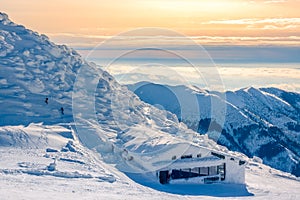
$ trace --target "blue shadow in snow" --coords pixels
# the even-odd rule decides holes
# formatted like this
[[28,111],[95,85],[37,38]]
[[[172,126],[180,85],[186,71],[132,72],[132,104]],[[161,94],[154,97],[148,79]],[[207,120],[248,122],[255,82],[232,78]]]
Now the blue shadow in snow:
[[126,175],[134,181],[144,186],[149,187],[156,190],[173,194],[182,195],[208,196],[219,197],[236,197],[255,196],[247,191],[246,185],[242,184],[227,184],[223,183],[203,184],[169,184],[163,185],[154,180],[152,175],[148,175],[131,173],[126,173]]

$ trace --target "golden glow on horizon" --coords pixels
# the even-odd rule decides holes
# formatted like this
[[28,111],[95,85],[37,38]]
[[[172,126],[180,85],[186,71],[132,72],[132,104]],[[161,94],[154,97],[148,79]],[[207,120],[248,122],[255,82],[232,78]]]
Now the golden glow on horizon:
[[[105,36],[114,35],[133,28],[148,27],[159,27],[173,29],[189,36],[204,36],[208,38],[213,37],[214,39],[219,38],[221,42],[223,38],[242,37],[265,38],[283,38],[282,43],[284,43],[286,38],[288,44],[293,44],[292,37],[299,38],[300,34],[300,16],[299,12],[300,0],[187,0],[114,0],[109,2],[102,0],[90,0],[86,1],[76,0],[58,0],[46,1],[34,0],[18,1],[2,0],[1,5],[2,11],[7,13],[12,19],[18,23],[23,24],[27,27],[49,35],[55,39],[65,39],[72,36],[72,40],[82,40],[90,38],[93,35]],[[294,44],[300,44],[297,38]],[[77,34],[77,38],[73,36]],[[81,36],[89,36],[84,38]],[[237,40],[235,42],[243,42]]]

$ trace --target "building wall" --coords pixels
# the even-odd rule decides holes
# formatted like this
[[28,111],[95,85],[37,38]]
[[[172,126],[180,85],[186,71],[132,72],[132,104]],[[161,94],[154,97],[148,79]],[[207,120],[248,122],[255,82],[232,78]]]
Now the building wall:
[[226,160],[226,177],[224,182],[230,183],[243,184],[245,183],[245,164],[241,165],[239,165],[239,160],[235,159],[234,161],[227,157]]

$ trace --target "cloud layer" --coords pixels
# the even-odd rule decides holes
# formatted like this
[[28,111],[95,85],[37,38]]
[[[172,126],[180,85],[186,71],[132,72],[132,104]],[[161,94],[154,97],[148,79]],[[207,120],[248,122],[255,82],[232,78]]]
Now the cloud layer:
[[238,19],[220,20],[213,20],[206,22],[201,23],[204,24],[224,25],[243,25],[247,27],[245,28],[252,29],[296,29],[300,27],[300,18],[266,18],[262,19],[256,18],[246,18],[242,19]]
[[[245,66],[241,65],[233,65],[233,67],[228,64],[225,68],[225,66],[218,67],[219,75],[223,81],[225,90],[235,90],[246,87],[253,86],[258,88],[261,87],[275,87],[290,91],[296,92],[300,93],[300,64],[299,69],[294,66],[281,66],[281,67],[269,65],[269,67],[257,65],[249,65]],[[140,67],[126,66],[112,66],[108,69],[117,79],[117,80],[123,84],[130,84],[142,81],[154,82],[156,83],[174,85],[184,85],[193,84],[205,89],[210,89],[208,84],[206,84],[205,79],[209,78],[197,73],[194,68],[186,67],[165,67],[167,66],[153,67],[149,66],[149,68],[144,66]]]

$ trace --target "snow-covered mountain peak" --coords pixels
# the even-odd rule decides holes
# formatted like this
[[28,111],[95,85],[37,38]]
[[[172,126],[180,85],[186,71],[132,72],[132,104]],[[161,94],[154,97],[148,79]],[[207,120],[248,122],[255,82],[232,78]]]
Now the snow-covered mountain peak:
[[9,19],[7,14],[2,12],[0,12],[0,19],[1,23],[6,24],[11,22]]
[[202,89],[197,86],[193,85],[191,85],[187,86],[187,87],[197,93],[208,94],[208,92],[206,90]]
[[[0,125],[15,125],[22,124],[26,125],[32,122],[43,122],[47,124],[51,124],[60,122],[60,109],[62,106],[65,110],[63,122],[71,122],[71,98],[72,90],[77,71],[84,62],[82,58],[73,50],[63,45],[56,45],[50,41],[47,37],[27,29],[23,26],[17,25],[13,23],[6,23],[3,19],[0,24],[0,73],[1,93],[6,94],[0,96],[0,101],[2,105],[6,105],[1,109],[1,118]],[[45,103],[47,97],[49,104]],[[2,14],[7,19],[6,15]]]
[[246,87],[239,90],[238,91],[247,93],[252,94],[259,93],[260,92],[259,89],[256,88],[252,86],[248,86],[250,87]]

